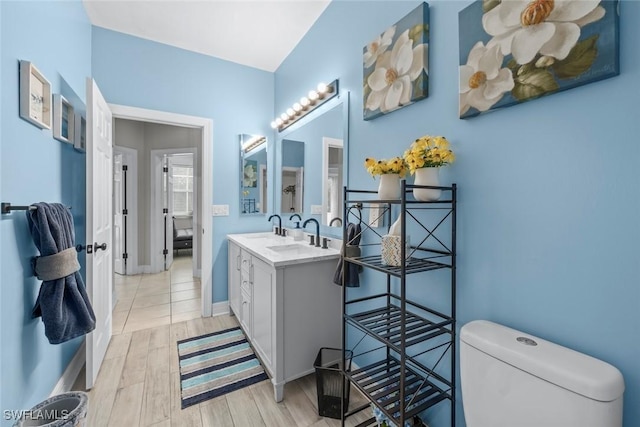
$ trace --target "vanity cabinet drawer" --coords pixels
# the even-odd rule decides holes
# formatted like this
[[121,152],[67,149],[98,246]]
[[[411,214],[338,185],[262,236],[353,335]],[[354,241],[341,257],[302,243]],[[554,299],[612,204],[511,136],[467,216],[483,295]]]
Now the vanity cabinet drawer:
[[249,296],[251,296],[251,290],[252,290],[250,274],[248,272],[242,271],[241,274],[241,291],[245,293]]
[[241,271],[249,273],[251,265],[251,258],[252,260],[251,254],[246,251],[241,249],[241,262],[240,260],[241,266]]
[[252,327],[253,324],[252,319],[252,301],[250,295],[249,295],[243,291],[241,293],[240,320],[241,325],[248,339],[251,339],[253,334]]

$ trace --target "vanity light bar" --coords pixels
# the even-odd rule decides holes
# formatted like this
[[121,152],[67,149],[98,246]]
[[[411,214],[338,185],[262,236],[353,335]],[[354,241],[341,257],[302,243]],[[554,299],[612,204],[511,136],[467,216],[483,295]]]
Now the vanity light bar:
[[242,148],[244,152],[249,152],[249,151],[265,142],[266,142],[266,138],[263,136],[254,136],[247,141],[243,144]]
[[319,83],[315,89],[308,92],[307,96],[303,97],[290,108],[289,108],[273,121],[271,123],[271,127],[278,130],[280,132],[293,124],[297,121],[337,95],[339,90],[339,83],[337,79],[328,84],[323,83]]

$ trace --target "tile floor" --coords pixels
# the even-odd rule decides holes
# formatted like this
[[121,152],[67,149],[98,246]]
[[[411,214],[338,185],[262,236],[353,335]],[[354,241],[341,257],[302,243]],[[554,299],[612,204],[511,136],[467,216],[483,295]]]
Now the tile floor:
[[[237,319],[229,314],[215,317],[202,318],[145,328],[112,336],[109,347],[94,387],[89,393],[89,403],[87,427],[144,427],[148,426],[165,427],[245,427],[249,426],[286,427],[340,427],[341,421],[318,416],[315,374],[311,374],[285,385],[284,400],[277,404],[273,397],[273,388],[270,381],[264,381],[181,410],[180,382],[176,341],[183,339],[237,326]],[[346,426],[354,426],[371,417],[371,411],[367,409],[348,418]],[[365,398],[352,388],[350,403],[352,409],[366,403]],[[73,390],[84,390],[84,369],[76,381]]]
[[130,276],[115,275],[116,303],[113,314],[113,335],[136,331],[198,318],[201,316],[201,289],[200,280],[192,276],[192,260],[190,251],[183,251],[174,257],[174,261],[169,270],[161,273]]
[[[177,341],[183,339],[237,326],[237,318],[229,315],[205,318],[200,317],[200,282],[191,276],[191,259],[189,255],[177,257],[169,271],[157,274],[133,276],[117,276],[116,284],[117,302],[114,310],[113,335],[93,389],[89,391],[88,427],[147,427],[244,427],[248,426],[301,427],[337,427],[341,425],[339,420],[320,417],[318,413],[315,374],[285,384],[284,401],[275,403],[271,381],[264,381],[181,410],[180,383],[178,364]],[[372,412],[365,410],[349,418],[346,425],[354,426],[370,418]],[[363,405],[367,400],[353,388],[351,395],[351,409]],[[84,368],[74,383],[73,390],[85,390],[85,373]]]

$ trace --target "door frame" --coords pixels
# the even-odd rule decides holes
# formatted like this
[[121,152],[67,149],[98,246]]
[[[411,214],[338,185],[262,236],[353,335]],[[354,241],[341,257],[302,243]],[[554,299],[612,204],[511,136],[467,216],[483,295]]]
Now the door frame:
[[[329,152],[330,148],[339,148],[343,150],[343,169],[344,167],[344,144],[342,139],[327,137],[322,138],[323,143],[322,174],[322,217],[321,225],[329,225],[329,221],[327,220],[328,214],[328,192],[329,170]],[[343,173],[343,187],[345,181]]]
[[[152,272],[157,272],[162,271],[162,257],[156,252],[152,251],[162,245],[163,225],[159,219],[158,213],[162,208],[162,198],[157,196],[161,193],[158,187],[158,178],[162,176],[162,157],[165,155],[169,156],[179,154],[188,153],[193,155],[193,164],[194,178],[198,173],[202,173],[198,169],[199,150],[195,147],[186,147],[184,148],[154,149],[150,151],[150,210],[149,214],[151,229],[150,237],[151,259],[151,268]],[[192,248],[192,269],[194,277],[200,277],[201,273],[197,268],[197,260],[201,252],[201,244],[200,233],[194,233]],[[194,179],[193,188],[195,206],[197,206],[201,199],[200,188],[196,179]],[[168,233],[167,238],[170,244],[168,248],[173,253],[173,234],[169,232],[172,227],[168,227]],[[194,230],[196,225],[200,219],[200,213],[194,208],[193,215]],[[168,213],[172,214],[171,209]]]
[[138,173],[137,150],[130,148],[116,145],[114,140],[114,153],[122,154],[123,158],[123,163],[128,165],[127,182],[127,208],[128,212],[127,231],[127,238],[128,254],[126,275],[133,275],[142,273],[139,268],[138,261],[138,239],[131,236],[138,236]]
[[155,123],[200,129],[202,138],[200,142],[199,153],[202,163],[202,201],[199,216],[202,222],[201,226],[202,234],[198,236],[201,240],[201,299],[202,303],[201,312],[203,317],[210,317],[212,313],[212,281],[213,275],[212,252],[213,221],[211,215],[209,215],[213,192],[213,176],[212,172],[213,152],[213,120],[207,118],[160,111],[115,104],[109,104],[114,118]]

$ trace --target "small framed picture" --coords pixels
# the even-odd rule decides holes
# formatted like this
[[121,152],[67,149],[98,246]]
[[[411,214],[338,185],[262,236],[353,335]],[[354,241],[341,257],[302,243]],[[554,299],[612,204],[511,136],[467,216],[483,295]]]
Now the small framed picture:
[[75,119],[75,128],[74,135],[75,133],[74,142],[74,148],[79,151],[85,152],[86,148],[86,120],[84,116],[80,114],[76,114]]
[[28,121],[41,129],[51,129],[51,86],[49,82],[37,68],[30,61],[20,60],[20,117]]
[[54,94],[53,99],[53,137],[58,140],[65,143],[74,144],[75,120],[74,107],[61,94]]

